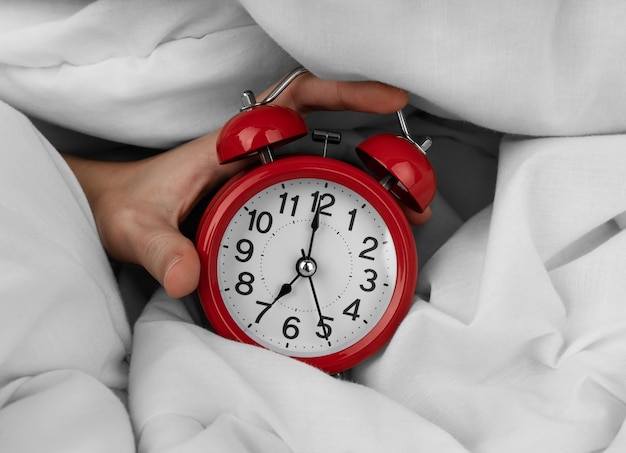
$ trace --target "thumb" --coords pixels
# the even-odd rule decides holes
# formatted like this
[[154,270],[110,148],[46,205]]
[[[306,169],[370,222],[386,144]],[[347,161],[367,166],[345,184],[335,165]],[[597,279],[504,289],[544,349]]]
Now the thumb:
[[182,235],[176,228],[169,227],[160,231],[153,230],[149,233],[151,237],[146,237],[147,241],[143,251],[138,253],[140,263],[159,281],[169,295],[176,298],[185,296],[195,290],[198,284],[200,272],[200,261],[194,245],[190,240]]

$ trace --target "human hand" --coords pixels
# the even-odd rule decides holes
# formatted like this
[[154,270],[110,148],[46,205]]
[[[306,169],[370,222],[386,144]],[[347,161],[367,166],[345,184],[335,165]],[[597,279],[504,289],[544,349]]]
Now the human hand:
[[[141,264],[154,276],[172,297],[182,297],[195,290],[199,282],[200,262],[194,244],[180,232],[179,227],[199,199],[210,193],[247,165],[245,160],[221,166],[217,159],[216,144],[218,130],[176,148],[147,159],[133,162],[107,162],[87,160],[69,156],[64,156],[80,182],[92,208],[100,237],[107,252],[116,260]],[[307,72],[294,80],[274,102],[304,115],[316,110],[349,110],[384,114],[396,112],[408,103],[408,94],[399,89],[376,82],[343,82],[322,80]],[[430,217],[430,209],[421,214],[405,208],[406,216],[412,224],[424,224]],[[258,97],[263,99],[270,89]]]

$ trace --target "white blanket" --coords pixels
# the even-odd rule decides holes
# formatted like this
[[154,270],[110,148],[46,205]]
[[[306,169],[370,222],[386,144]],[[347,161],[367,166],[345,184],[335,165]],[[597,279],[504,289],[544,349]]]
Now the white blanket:
[[[227,341],[194,324],[193,306],[156,292],[130,333],[122,301],[79,186],[52,146],[18,112],[0,104],[0,452],[49,451],[212,451],[307,452],[331,451],[544,452],[620,452],[626,450],[626,278],[626,83],[625,5],[621,2],[479,1],[241,1],[113,1],[0,3],[0,98],[30,116],[59,150],[115,148],[116,142],[162,149],[214,129],[237,110],[239,91],[262,89],[299,62],[323,77],[381,80],[410,90],[415,108],[458,122],[412,114],[410,126],[435,138],[430,153],[441,181],[431,224],[415,231],[423,265],[413,308],[385,350],[351,372],[354,382],[338,380],[300,363],[257,348]],[[389,123],[358,119],[346,145]],[[490,153],[500,137],[487,129],[507,134],[499,147],[495,198],[489,203],[495,157]],[[97,143],[77,132],[106,139]]]

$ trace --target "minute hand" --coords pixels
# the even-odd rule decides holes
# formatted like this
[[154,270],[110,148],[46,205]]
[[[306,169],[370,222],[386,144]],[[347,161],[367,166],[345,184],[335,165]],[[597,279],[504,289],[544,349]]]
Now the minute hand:
[[316,335],[321,338],[323,338],[327,341],[329,346],[332,346],[329,338],[332,332],[331,326],[324,321],[333,321],[333,318],[325,316],[322,313],[320,305],[315,288],[312,277],[308,277],[314,300],[318,314],[319,320],[317,326],[321,328],[323,333],[316,332]]
[[[333,319],[322,314],[321,308],[316,291],[313,280],[313,276],[309,274],[308,278],[314,301],[317,312],[318,313],[319,321],[317,325],[322,328],[323,333],[321,334],[318,332],[316,335],[327,340],[330,347],[331,344],[329,338],[331,334],[332,330],[329,324],[325,323],[325,321],[332,321]],[[303,257],[308,258],[304,254],[304,250],[301,250]]]
[[311,225],[311,233],[307,257],[311,257],[312,249],[316,231],[318,230],[319,226],[320,207],[318,205],[313,218]]

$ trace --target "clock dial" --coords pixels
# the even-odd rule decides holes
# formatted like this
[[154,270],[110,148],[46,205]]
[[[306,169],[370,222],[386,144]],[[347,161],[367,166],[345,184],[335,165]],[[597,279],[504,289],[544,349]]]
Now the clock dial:
[[230,316],[247,336],[264,347],[291,356],[304,358],[330,354],[344,350],[365,337],[382,318],[391,301],[396,285],[398,268],[395,243],[383,217],[364,197],[340,183],[314,178],[294,178],[266,187],[245,200],[230,219],[220,239],[217,261],[217,280],[221,297]]
[[257,102],[250,91],[243,93],[243,111],[226,123],[218,136],[216,145],[219,163],[227,163],[260,154],[263,165],[236,175],[214,194],[199,224],[196,243],[201,265],[198,294],[204,311],[215,332],[227,338],[260,346],[298,359],[331,373],[346,370],[374,354],[389,340],[410,308],[417,279],[417,255],[411,228],[398,201],[421,212],[436,193],[434,173],[420,146],[410,137],[402,111],[397,111],[404,137],[379,133],[357,146],[357,153],[371,175],[339,160],[326,158],[326,145],[340,142],[340,134],[327,131],[313,131],[313,140],[324,141],[324,155],[291,154],[275,160],[272,150],[307,134],[306,125],[300,115],[290,109],[270,104],[304,69],[298,68],[279,83],[263,101]]

